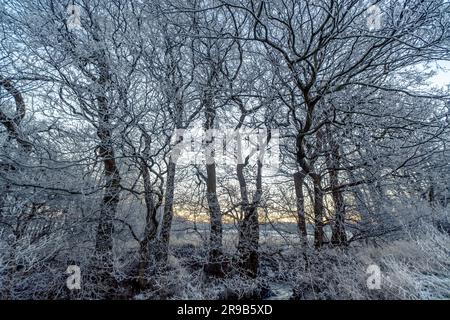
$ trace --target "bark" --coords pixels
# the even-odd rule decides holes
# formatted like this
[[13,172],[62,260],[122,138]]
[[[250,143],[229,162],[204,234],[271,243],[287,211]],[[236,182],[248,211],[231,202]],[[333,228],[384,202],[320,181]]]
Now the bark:
[[158,226],[158,222],[156,218],[158,205],[155,204],[154,198],[154,194],[150,180],[150,176],[146,160],[141,158],[141,173],[143,178],[144,188],[144,198],[146,206],[146,221],[143,240],[140,243],[139,255],[140,259],[138,269],[138,281],[141,288],[145,287],[145,276],[151,261],[155,261],[156,255],[156,238]]
[[217,195],[216,184],[216,168],[215,164],[206,164],[207,174],[207,199],[210,217],[210,235],[209,242],[210,246],[209,250],[209,262],[213,263],[217,263],[220,259],[222,255],[222,224],[220,207]]
[[103,160],[104,168],[105,188],[101,205],[99,223],[97,228],[95,248],[100,263],[99,267],[109,272],[112,271],[113,265],[112,257],[113,241],[113,222],[115,218],[119,201],[120,185],[120,176],[112,143],[112,131],[109,117],[108,102],[105,96],[97,97],[99,109],[99,115],[100,119],[97,132],[100,142],[98,149],[99,155]]
[[175,183],[176,163],[170,158],[167,171],[167,178],[165,195],[163,216],[159,238],[159,243],[157,255],[158,261],[162,263],[166,263],[168,256],[169,243],[170,239],[170,234],[173,216],[173,209],[174,197]]
[[[0,86],[4,88],[9,93],[12,95],[15,101],[16,109],[14,117],[9,117],[0,110],[0,121],[4,126],[10,139],[16,140],[20,148],[26,153],[31,152],[31,144],[24,138],[20,128],[21,122],[25,116],[26,108],[22,94],[8,79],[4,79],[0,77]],[[10,183],[6,182],[0,191],[0,218],[1,218],[6,201],[6,196],[10,188]],[[16,169],[14,165],[6,163],[0,163],[0,170],[6,172],[11,171],[15,171]]]
[[323,217],[324,211],[323,196],[323,192],[321,186],[321,178],[319,174],[312,174],[313,185],[314,193],[314,218],[315,222],[314,237],[314,244],[317,249],[323,246],[324,237],[323,226]]
[[327,136],[330,147],[330,151],[327,156],[328,167],[330,180],[330,184],[332,192],[332,196],[334,204],[334,220],[332,230],[331,243],[334,245],[344,245],[347,243],[347,239],[345,229],[345,205],[343,193],[342,189],[339,188],[339,182],[338,169],[340,165],[340,159],[339,146],[333,138],[329,127],[327,127]]
[[334,245],[345,245],[347,242],[347,238],[345,230],[345,205],[343,196],[341,191],[333,191],[332,194],[335,210],[334,225],[333,223],[332,232],[331,243]]
[[104,61],[106,54],[102,51],[99,56],[99,67],[100,73],[97,85],[101,88],[101,93],[96,97],[98,109],[98,120],[97,135],[100,141],[98,148],[99,157],[103,160],[104,168],[105,187],[101,205],[99,223],[97,227],[95,247],[96,253],[96,265],[103,277],[109,277],[113,269],[113,260],[112,256],[113,242],[113,222],[115,218],[119,201],[120,183],[121,179],[115,156],[112,138],[112,127],[111,118],[112,112],[106,94],[111,79],[107,63]]
[[[20,150],[27,156],[32,150],[32,145],[25,137],[21,129],[21,123],[25,116],[26,112],[26,106],[21,92],[13,85],[9,79],[4,79],[0,77],[0,87],[3,87],[14,98],[16,109],[13,117],[9,117],[0,110],[0,121],[4,126],[10,139],[16,140]],[[2,295],[7,298],[12,296],[11,293],[14,287],[14,278],[17,271],[17,267],[15,263],[11,263],[13,264],[8,268],[4,285]],[[19,227],[21,221],[18,221],[19,224],[16,230],[12,230],[13,239],[11,243],[11,248],[9,252],[9,257],[8,261],[16,261],[16,241],[22,237],[22,231],[24,229]],[[6,199],[11,186],[7,180],[0,190],[0,222],[8,214],[4,215],[5,207],[7,202]],[[0,163],[0,170],[4,172],[13,172],[17,169],[14,165],[6,163]]]
[[[170,236],[173,217],[174,212],[173,208],[174,200],[175,184],[176,164],[181,152],[177,145],[179,143],[183,140],[183,136],[179,136],[176,144],[171,151],[167,167],[167,171],[166,188],[164,198],[164,203],[163,214],[159,236],[156,255],[157,261],[164,266],[167,262],[169,252]],[[180,95],[176,94],[173,107],[174,109],[169,111],[172,113],[175,126],[178,129],[183,128],[183,116],[184,106],[183,101]],[[183,83],[182,79],[177,79],[176,68],[170,68],[166,75],[172,84],[172,89],[176,93],[181,90],[179,83]],[[168,50],[171,63],[175,63],[174,59],[172,55],[172,50]],[[168,44],[172,49],[171,44]]]
[[22,95],[20,91],[12,84],[10,80],[4,79],[0,77],[0,84],[14,99],[16,107],[15,113],[13,117],[8,116],[0,110],[0,122],[3,124],[7,131],[9,138],[16,140],[21,150],[27,153],[31,152],[32,146],[30,142],[26,139],[20,127],[22,121],[25,116],[26,112],[26,108],[24,100]]
[[302,238],[302,241],[306,242],[307,238],[306,222],[305,215],[304,197],[303,190],[303,185],[306,175],[302,172],[299,171],[294,174],[294,183],[296,196],[297,214],[297,221],[298,229],[299,233]]
[[339,186],[338,181],[338,175],[336,169],[331,169],[330,173],[330,182],[332,190],[332,197],[333,199],[335,212],[334,213],[334,223],[332,228],[332,232],[331,243],[334,245],[342,245],[347,243],[347,238],[345,230],[345,204],[343,195],[341,190],[338,189]]
[[[307,116],[303,130],[298,132],[296,140],[296,153],[297,163],[299,164],[305,175],[309,175],[312,179],[313,183],[314,203],[314,221],[315,225],[314,230],[314,244],[316,249],[322,247],[324,239],[323,226],[324,205],[323,200],[323,191],[321,187],[321,175],[314,172],[314,161],[307,161],[307,157],[305,149],[305,138],[307,130],[311,129],[312,121],[312,114],[311,114],[314,104],[311,104],[308,109]],[[318,130],[316,134],[316,142],[317,154],[322,148],[322,135],[321,130]]]
[[204,269],[206,274],[216,276],[223,276],[222,253],[222,221],[220,205],[218,200],[217,191],[217,181],[216,172],[214,135],[211,131],[214,127],[214,122],[216,114],[213,104],[213,99],[210,92],[206,92],[203,103],[205,107],[205,128],[207,136],[206,143],[206,172],[207,176],[206,180],[207,186],[206,195],[210,219],[210,231],[209,244],[208,263]]
[[249,203],[247,185],[243,171],[245,164],[237,164],[237,174],[240,187],[242,206],[244,217],[240,224],[239,233],[238,253],[239,257],[239,264],[242,271],[247,275],[253,278],[257,277],[259,266],[259,233],[258,208],[262,195],[262,164],[259,160],[258,163],[256,189],[252,203]]

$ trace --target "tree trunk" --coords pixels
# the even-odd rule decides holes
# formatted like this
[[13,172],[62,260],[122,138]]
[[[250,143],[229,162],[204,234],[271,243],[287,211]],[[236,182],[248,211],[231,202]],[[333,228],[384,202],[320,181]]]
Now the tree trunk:
[[156,238],[158,226],[158,222],[156,218],[157,214],[157,207],[154,200],[154,195],[151,184],[149,172],[146,161],[141,158],[141,172],[143,177],[144,189],[144,198],[146,205],[146,222],[144,232],[144,237],[140,244],[139,256],[140,258],[138,269],[138,281],[141,288],[145,288],[145,277],[151,261],[155,261],[156,242]]
[[259,227],[257,206],[251,204],[244,213],[244,218],[240,225],[238,249],[240,267],[244,272],[247,275],[253,278],[257,277],[259,266]]
[[307,242],[307,235],[306,224],[305,211],[304,202],[303,185],[306,175],[302,172],[299,171],[294,174],[294,183],[296,196],[297,214],[297,222],[298,230],[303,242]]
[[330,180],[332,191],[332,196],[334,204],[335,214],[333,227],[332,228],[332,232],[331,243],[334,245],[343,245],[347,243],[347,238],[345,230],[345,204],[343,196],[342,191],[338,189],[338,179],[336,170],[331,170],[330,175]]
[[96,242],[96,251],[101,254],[111,255],[113,246],[112,242],[113,226],[113,221],[115,217],[119,200],[120,186],[120,177],[115,159],[114,158],[114,153],[111,147],[102,148],[100,151],[104,158],[105,176],[106,181],[104,194],[100,212],[100,221],[97,229]]
[[257,277],[259,266],[259,233],[258,208],[262,194],[262,163],[258,160],[257,184],[256,191],[252,203],[249,202],[247,186],[243,171],[245,164],[237,164],[237,175],[240,187],[241,199],[242,205],[241,205],[244,217],[239,226],[239,238],[238,247],[239,265],[245,274],[253,278]]
[[32,147],[31,143],[27,140],[20,128],[21,123],[24,117],[25,117],[26,109],[25,103],[22,95],[20,91],[13,85],[9,79],[0,78],[0,84],[7,92],[13,96],[15,102],[16,108],[15,113],[13,117],[8,116],[0,110],[0,121],[4,126],[8,134],[8,138],[15,139],[21,149],[26,155],[32,151]]
[[171,228],[173,216],[173,209],[174,197],[175,183],[176,163],[170,158],[167,171],[167,178],[165,195],[164,206],[164,210],[162,222],[161,229],[159,237],[159,243],[157,257],[159,262],[163,263],[167,262],[169,246]]
[[205,107],[205,119],[206,119],[204,127],[206,131],[206,170],[207,176],[206,180],[207,186],[206,196],[207,200],[210,218],[210,231],[209,244],[208,263],[204,270],[206,274],[216,276],[223,276],[222,259],[222,220],[220,206],[217,194],[217,180],[216,173],[214,132],[213,131],[216,112],[213,105],[213,98],[210,92],[206,92],[203,103]]
[[334,204],[334,222],[332,228],[331,244],[335,245],[344,245],[347,243],[347,239],[345,229],[345,204],[342,190],[339,189],[339,181],[338,170],[340,165],[340,161],[339,146],[334,139],[330,130],[329,126],[327,126],[327,136],[330,147],[330,151],[327,156],[328,168],[330,180],[330,185],[332,192],[332,196]]
[[334,225],[333,223],[332,232],[331,243],[334,245],[345,245],[347,242],[347,238],[345,230],[345,205],[343,196],[341,191],[332,191],[332,194],[335,210]]
[[321,178],[319,174],[312,174],[312,177],[314,189],[314,218],[315,222],[314,237],[314,244],[316,249],[322,247],[324,239],[323,224],[323,215],[324,211],[323,196],[323,192],[321,186]]
[[[21,124],[26,112],[26,106],[21,92],[13,85],[9,79],[0,78],[0,84],[7,92],[13,96],[16,107],[15,113],[13,117],[8,116],[0,110],[0,121],[4,126],[8,135],[8,142],[11,142],[11,139],[16,140],[19,149],[25,156],[29,156],[32,150],[32,145],[26,138],[21,129]],[[0,289],[0,295],[5,299],[12,299],[13,297],[15,272],[17,271],[16,260],[16,248],[17,242],[23,236],[19,230],[22,228],[17,228],[17,231],[13,230],[8,242],[10,242],[11,246],[9,253],[4,253],[8,255],[6,260],[14,262],[10,266],[6,268],[6,274],[4,278],[3,288]],[[0,196],[0,221],[7,225],[9,224],[8,218],[9,214],[7,210],[5,210],[7,206],[7,196],[10,190],[11,186],[10,182],[7,179],[4,184],[1,185]],[[8,163],[0,163],[0,170],[6,173],[18,170],[15,165]]]
[[206,164],[207,174],[207,199],[209,210],[210,216],[210,220],[209,257],[209,262],[213,263],[217,263],[220,259],[222,255],[222,224],[220,207],[216,191],[216,169],[215,164]]
[[100,95],[97,99],[99,107],[99,117],[100,119],[97,132],[100,142],[98,149],[100,158],[102,158],[104,165],[105,188],[101,205],[99,222],[97,229],[95,246],[98,262],[97,267],[108,273],[112,272],[113,266],[112,252],[113,246],[113,222],[115,218],[119,201],[120,185],[120,176],[115,157],[114,149],[112,145],[112,131],[109,116],[108,103],[106,97]]

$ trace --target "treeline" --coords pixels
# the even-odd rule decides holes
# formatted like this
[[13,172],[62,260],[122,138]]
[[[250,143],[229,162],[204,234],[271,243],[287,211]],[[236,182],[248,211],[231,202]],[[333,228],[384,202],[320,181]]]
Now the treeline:
[[[0,17],[0,112],[2,148],[0,155],[0,212],[3,270],[9,281],[2,296],[10,298],[15,273],[31,264],[33,254],[50,260],[58,255],[53,243],[68,241],[90,258],[99,292],[107,294],[118,284],[114,271],[118,232],[137,243],[135,276],[137,285],[144,288],[154,271],[164,269],[168,259],[172,222],[178,207],[192,203],[209,214],[210,230],[206,245],[208,252],[203,269],[207,276],[222,277],[235,268],[252,278],[259,276],[259,222],[261,213],[293,211],[298,227],[299,247],[344,246],[395,230],[388,202],[396,198],[427,201],[433,206],[447,206],[449,193],[449,91],[431,86],[429,69],[437,62],[450,60],[450,3],[442,0],[373,1],[372,6],[364,1],[350,0],[302,1],[191,0],[181,1],[84,0],[74,1],[1,1]],[[279,130],[280,161],[276,173],[265,174],[263,148],[253,155],[254,162],[237,148],[237,164],[223,169],[216,163],[213,130],[238,129],[245,127],[267,131],[263,145],[271,142],[273,130]],[[207,133],[203,143],[207,157],[202,164],[178,165],[184,128],[200,127]],[[231,216],[239,225],[235,256],[230,260],[223,250],[223,216]],[[325,231],[326,225],[332,229],[329,236]]]

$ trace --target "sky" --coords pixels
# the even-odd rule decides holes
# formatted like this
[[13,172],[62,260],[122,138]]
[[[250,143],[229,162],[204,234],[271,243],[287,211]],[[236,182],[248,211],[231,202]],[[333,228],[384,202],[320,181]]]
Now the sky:
[[439,66],[447,70],[440,70],[431,80],[433,84],[440,87],[445,88],[450,85],[450,61],[439,61]]

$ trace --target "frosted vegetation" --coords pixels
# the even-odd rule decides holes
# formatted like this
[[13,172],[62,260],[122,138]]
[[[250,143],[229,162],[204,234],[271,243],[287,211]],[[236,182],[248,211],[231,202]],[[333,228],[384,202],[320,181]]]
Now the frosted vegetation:
[[450,299],[450,88],[431,79],[446,79],[447,70],[436,70],[450,61],[450,2],[446,0],[276,0],[272,1],[250,0],[77,0],[69,3],[53,0],[0,0],[0,299]]

